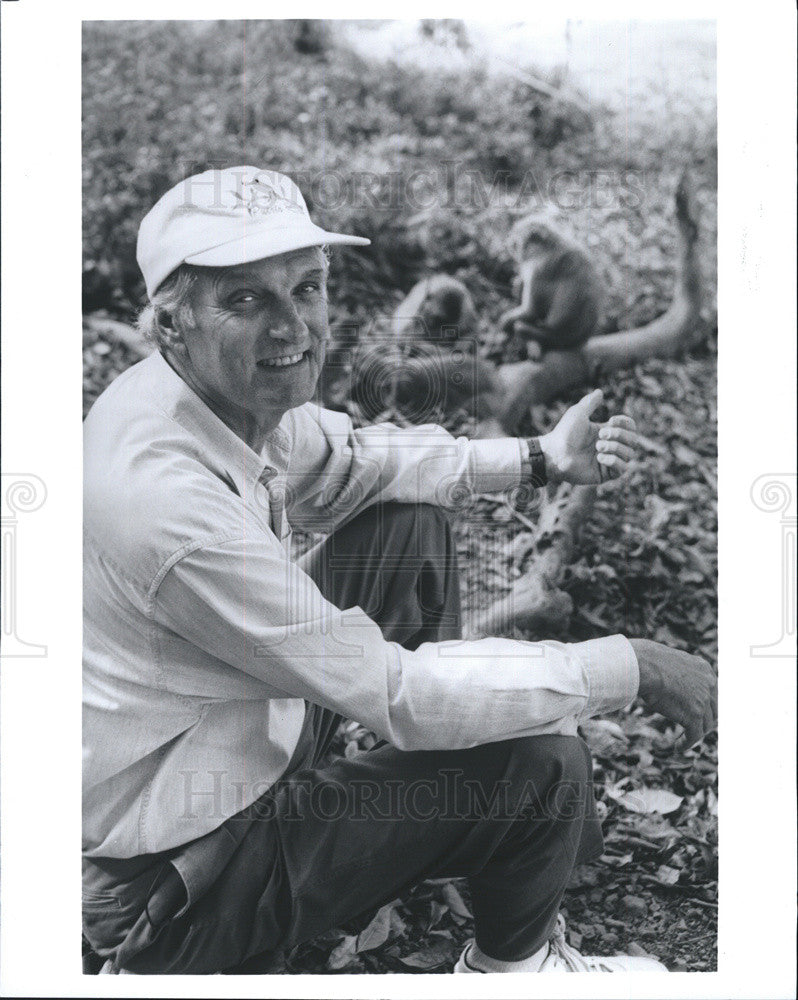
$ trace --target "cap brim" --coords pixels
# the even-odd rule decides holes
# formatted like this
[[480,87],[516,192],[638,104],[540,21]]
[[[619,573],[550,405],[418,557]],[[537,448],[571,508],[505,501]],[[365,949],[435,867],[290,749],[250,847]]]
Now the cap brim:
[[328,232],[310,223],[300,226],[292,226],[279,229],[258,229],[254,227],[245,236],[184,258],[186,263],[201,266],[229,266],[246,263],[314,246],[329,245],[348,245],[365,246],[371,244],[369,239],[352,235]]

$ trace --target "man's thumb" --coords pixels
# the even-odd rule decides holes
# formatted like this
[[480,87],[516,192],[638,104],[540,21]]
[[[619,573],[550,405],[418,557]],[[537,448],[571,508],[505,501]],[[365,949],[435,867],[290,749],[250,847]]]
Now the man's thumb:
[[588,417],[594,412],[603,401],[603,391],[600,389],[596,389],[582,398],[575,406]]

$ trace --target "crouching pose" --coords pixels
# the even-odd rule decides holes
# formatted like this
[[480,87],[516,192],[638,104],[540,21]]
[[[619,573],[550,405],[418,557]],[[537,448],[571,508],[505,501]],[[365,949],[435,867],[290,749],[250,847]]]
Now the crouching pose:
[[[467,493],[515,488],[526,479],[590,483],[622,472],[635,450],[634,426],[625,416],[591,424],[597,394],[585,397],[549,435],[532,441],[455,439],[437,426],[353,428],[347,417],[312,404],[328,337],[325,246],[369,242],[315,227],[297,188],[286,176],[242,166],[193,176],[164,195],[141,223],[137,253],[151,302],[143,319],[159,349],[115,380],[93,407],[85,427],[84,936],[112,973],[210,973],[235,969],[250,957],[292,946],[396,897],[425,876],[468,876],[475,915],[475,938],[456,965],[459,972],[661,968],[653,959],[584,959],[565,944],[558,908],[573,866],[602,853],[601,833],[593,803],[590,754],[576,734],[580,719],[621,708],[638,695],[697,739],[715,724],[714,674],[702,660],[651,642],[614,636],[573,644],[461,638],[457,571],[449,515]],[[357,719],[381,738],[370,752],[324,764],[324,755],[342,717]],[[291,559],[291,527],[325,536],[302,559]]]

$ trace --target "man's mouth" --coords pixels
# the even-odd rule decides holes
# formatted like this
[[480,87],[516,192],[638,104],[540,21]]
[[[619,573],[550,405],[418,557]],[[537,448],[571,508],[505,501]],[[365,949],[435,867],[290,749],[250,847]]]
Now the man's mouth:
[[272,367],[276,368],[289,367],[298,364],[308,355],[309,351],[304,351],[293,354],[280,356],[262,360],[257,363],[264,367]]

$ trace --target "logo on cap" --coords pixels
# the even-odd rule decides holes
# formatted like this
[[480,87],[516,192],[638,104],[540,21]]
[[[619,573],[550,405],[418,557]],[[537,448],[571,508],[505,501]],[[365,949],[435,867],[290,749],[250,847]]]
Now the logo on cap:
[[243,182],[244,194],[236,190],[230,191],[240,203],[239,207],[245,208],[250,217],[271,214],[277,212],[294,212],[304,215],[305,213],[302,206],[256,176],[253,180]]

